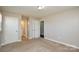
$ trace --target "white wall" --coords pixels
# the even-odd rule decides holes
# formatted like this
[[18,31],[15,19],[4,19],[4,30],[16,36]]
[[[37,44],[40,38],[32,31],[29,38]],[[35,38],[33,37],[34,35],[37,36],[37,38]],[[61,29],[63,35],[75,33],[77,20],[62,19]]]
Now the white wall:
[[2,34],[2,32],[0,32],[0,46],[1,46]]
[[44,25],[45,25],[44,29],[45,33],[44,31],[45,35],[45,38],[48,38],[50,40],[54,40],[65,43],[79,47],[79,8],[75,8],[75,9],[68,10],[58,13],[52,15],[44,18],[43,19],[45,23]]
[[2,14],[0,12],[0,32],[2,29]]
[[29,29],[29,39],[36,38],[40,37],[40,20],[36,19],[37,18],[30,17],[28,21],[29,21],[28,28],[29,26],[28,31]]
[[[13,42],[20,41],[20,29],[19,31],[20,27],[20,21],[21,17],[18,15],[10,13],[3,13],[3,22],[2,26],[3,24],[2,28],[2,32],[1,37],[2,35],[1,44],[2,45],[8,44]],[[16,31],[17,31],[17,32],[16,33]],[[15,38],[15,36],[16,36],[16,37]]]
[[0,46],[1,46],[2,34],[2,13],[0,11],[0,19],[1,17],[0,26]]

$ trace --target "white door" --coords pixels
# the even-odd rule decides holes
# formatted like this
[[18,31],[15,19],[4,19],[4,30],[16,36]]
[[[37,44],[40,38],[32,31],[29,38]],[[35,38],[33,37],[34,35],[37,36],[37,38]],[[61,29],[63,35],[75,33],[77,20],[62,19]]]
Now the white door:
[[19,27],[18,29],[19,20],[18,17],[6,16],[5,15],[4,24],[4,44],[6,44],[18,41],[19,40],[18,36],[19,38],[18,31]]
[[40,37],[40,24],[39,20],[34,20],[33,23],[32,27],[33,25],[32,29],[34,30],[32,30],[33,36],[33,38],[37,38]]

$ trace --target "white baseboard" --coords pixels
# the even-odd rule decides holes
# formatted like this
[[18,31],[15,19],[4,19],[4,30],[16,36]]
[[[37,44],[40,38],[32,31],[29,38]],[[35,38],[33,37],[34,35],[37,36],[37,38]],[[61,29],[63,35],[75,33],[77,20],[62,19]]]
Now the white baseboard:
[[79,49],[79,47],[78,47],[74,45],[69,44],[64,42],[62,42],[52,39],[45,37],[45,39],[55,42],[61,44],[71,47],[78,49]]
[[15,41],[7,43],[1,43],[1,47],[2,46],[15,42],[20,42],[22,40],[18,40],[16,41]]
[[36,38],[30,37],[27,39],[36,39],[41,37],[34,37]]

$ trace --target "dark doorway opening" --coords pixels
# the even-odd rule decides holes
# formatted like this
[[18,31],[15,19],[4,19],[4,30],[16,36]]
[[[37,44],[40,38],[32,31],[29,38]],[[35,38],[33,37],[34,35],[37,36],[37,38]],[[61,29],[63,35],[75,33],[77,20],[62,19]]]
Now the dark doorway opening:
[[44,21],[40,21],[40,37],[44,38]]

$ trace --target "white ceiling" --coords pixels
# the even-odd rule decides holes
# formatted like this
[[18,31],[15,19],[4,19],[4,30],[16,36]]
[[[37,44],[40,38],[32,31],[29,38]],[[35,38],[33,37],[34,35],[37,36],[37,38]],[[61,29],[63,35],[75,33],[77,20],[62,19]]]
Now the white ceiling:
[[56,13],[62,11],[72,8],[76,8],[75,7],[69,6],[46,6],[44,9],[40,10],[37,9],[37,6],[4,6],[2,7],[1,7],[3,11],[16,13],[21,14],[26,16],[30,16],[34,17],[41,18],[45,16],[49,16],[48,15]]

